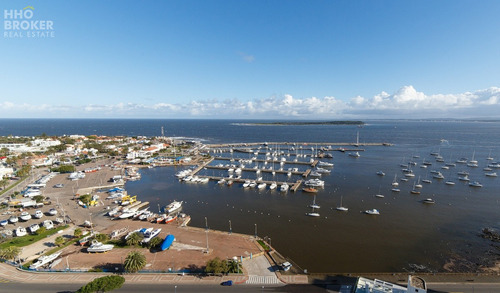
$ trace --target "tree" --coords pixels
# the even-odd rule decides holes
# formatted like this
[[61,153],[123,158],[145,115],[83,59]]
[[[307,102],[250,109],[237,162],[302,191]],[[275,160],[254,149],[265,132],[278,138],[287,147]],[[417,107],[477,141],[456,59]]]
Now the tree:
[[65,239],[61,236],[60,236],[56,237],[56,238],[54,242],[57,246],[60,246],[64,244],[65,243]]
[[136,233],[131,234],[126,240],[126,244],[129,246],[133,246],[137,245],[141,242],[144,237],[142,233],[134,232]]
[[125,281],[125,277],[114,275],[110,275],[112,276],[108,276],[97,278],[80,288],[76,293],[84,293],[101,292],[105,292],[121,288]]
[[13,260],[17,257],[18,257],[21,251],[21,248],[13,246],[9,246],[9,247],[2,249],[0,249],[0,258],[2,258],[8,260]]
[[5,188],[8,184],[9,183],[9,179],[1,179],[0,181],[0,185],[1,185],[4,190]]
[[42,201],[46,198],[45,197],[41,195],[36,195],[38,196],[34,196],[33,198],[37,203],[44,202]]
[[74,237],[77,238],[81,237],[83,233],[81,229],[80,228],[76,228],[74,231]]
[[163,241],[163,239],[159,237],[155,237],[153,238],[147,243],[147,247],[150,249],[154,247],[159,246]]
[[84,194],[79,197],[79,200],[83,202],[84,204],[88,205],[92,199],[92,195],[90,194]]
[[146,258],[143,254],[138,251],[131,251],[127,256],[124,263],[124,269],[129,272],[134,273],[144,268],[146,264]]
[[100,242],[105,242],[109,240],[110,239],[109,235],[100,233],[100,234],[95,235],[95,239]]
[[206,273],[220,274],[225,273],[228,271],[228,266],[226,261],[222,261],[220,258],[216,257],[216,258],[209,260],[206,265],[205,270]]
[[43,234],[47,231],[46,227],[42,226],[35,232],[37,235],[41,235]]

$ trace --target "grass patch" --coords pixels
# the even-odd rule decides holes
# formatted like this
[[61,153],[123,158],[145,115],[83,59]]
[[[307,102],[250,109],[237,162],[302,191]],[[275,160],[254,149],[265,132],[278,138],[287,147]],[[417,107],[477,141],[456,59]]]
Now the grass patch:
[[55,234],[59,231],[68,228],[67,224],[66,226],[57,227],[56,229],[47,230],[46,232],[39,234],[28,235],[20,237],[15,237],[9,241],[0,244],[0,249],[4,249],[10,246],[21,247],[23,247],[31,244],[47,237]]
[[269,246],[263,241],[261,240],[257,240],[258,243],[262,246],[265,251],[267,251],[271,250]]

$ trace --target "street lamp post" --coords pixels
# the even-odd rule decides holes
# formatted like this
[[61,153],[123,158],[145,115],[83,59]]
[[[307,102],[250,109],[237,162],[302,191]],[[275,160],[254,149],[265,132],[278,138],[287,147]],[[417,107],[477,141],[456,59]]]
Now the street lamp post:
[[206,246],[207,244],[206,252],[208,255],[209,251],[208,236],[208,226],[207,217],[205,217],[206,227]]
[[255,224],[255,239],[257,236],[257,225],[255,222],[254,226]]
[[231,220],[229,220],[229,234],[233,233],[232,232]]

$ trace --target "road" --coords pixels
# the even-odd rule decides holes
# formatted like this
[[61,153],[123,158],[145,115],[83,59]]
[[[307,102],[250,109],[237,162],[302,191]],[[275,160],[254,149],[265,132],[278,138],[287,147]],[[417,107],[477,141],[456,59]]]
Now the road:
[[[326,289],[312,285],[298,285],[276,286],[246,285],[236,285],[229,287],[223,287],[219,285],[191,285],[187,284],[179,285],[151,284],[147,284],[147,292],[183,293],[192,292],[247,292],[308,292],[313,293],[318,292],[328,292]],[[41,293],[67,293],[74,292],[80,288],[80,285],[70,284],[50,284],[2,283],[0,286],[0,292],[19,293],[30,293],[34,292]],[[124,293],[129,293],[144,292],[146,288],[144,284],[126,284],[121,288],[111,292]]]

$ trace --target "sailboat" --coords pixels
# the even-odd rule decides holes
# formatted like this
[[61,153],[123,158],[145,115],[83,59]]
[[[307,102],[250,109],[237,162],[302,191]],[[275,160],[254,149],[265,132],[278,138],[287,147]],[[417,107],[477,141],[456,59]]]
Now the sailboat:
[[491,161],[493,160],[493,157],[491,157],[491,149],[489,152],[488,158],[487,156],[486,160]]
[[313,202],[311,205],[308,206],[314,209],[319,209],[320,207],[320,206],[316,204],[315,199],[316,199],[316,195],[314,195]]
[[386,197],[380,193],[380,191],[381,187],[379,185],[379,190],[378,194],[375,195],[375,197],[382,198]]
[[412,194],[420,194],[420,191],[416,189],[415,185],[416,185],[414,181],[413,188],[410,192]]
[[340,206],[337,207],[336,210],[341,211],[348,211],[348,208],[347,207],[343,207],[342,202],[343,196],[341,196]]
[[420,182],[420,176],[419,176],[417,184],[414,185],[414,189],[417,188],[422,188],[423,187],[421,183]]
[[478,161],[474,159],[475,155],[475,149],[473,152],[472,158],[467,165],[467,166],[472,167],[478,167]]
[[396,187],[400,185],[399,184],[397,181],[397,174],[395,174],[394,179],[393,183],[392,181],[392,186]]

